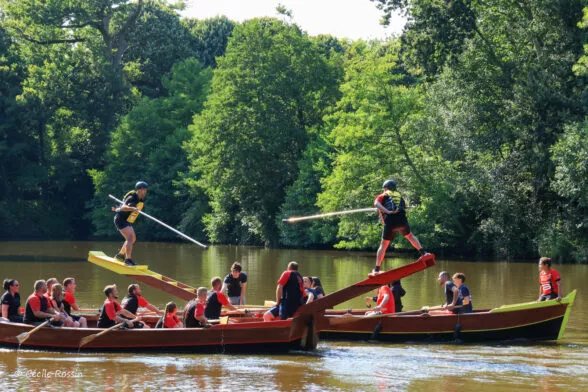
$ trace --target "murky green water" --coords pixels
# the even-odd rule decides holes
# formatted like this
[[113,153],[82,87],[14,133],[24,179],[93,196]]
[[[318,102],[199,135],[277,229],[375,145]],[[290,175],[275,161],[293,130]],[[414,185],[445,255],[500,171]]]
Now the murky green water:
[[[443,344],[389,344],[321,342],[316,352],[276,356],[249,356],[142,354],[74,354],[5,350],[0,350],[0,378],[4,387],[17,390],[49,390],[58,387],[68,390],[151,390],[174,389],[230,390],[371,391],[379,390],[434,391],[582,391],[588,389],[588,304],[584,293],[588,290],[588,266],[556,265],[562,276],[564,293],[576,287],[578,294],[563,341],[534,344],[499,344],[487,345]],[[227,275],[231,262],[239,260],[249,276],[247,302],[255,305],[275,297],[275,282],[290,260],[298,260],[302,274],[319,276],[327,293],[364,278],[374,265],[375,254],[328,251],[270,250],[260,248],[219,246],[203,250],[194,245],[180,244],[138,243],[133,258],[154,270],[194,286],[209,286],[210,277]],[[121,244],[104,242],[0,242],[0,277],[20,280],[23,300],[32,292],[33,282],[37,279],[76,277],[78,284],[77,300],[83,308],[98,307],[103,301],[102,287],[113,282],[124,289],[132,281],[84,261],[89,250],[101,250],[113,255]],[[442,291],[436,283],[436,277],[441,270],[465,272],[475,308],[490,308],[504,304],[531,301],[538,296],[537,263],[476,262],[439,260],[437,266],[402,280],[407,293],[403,299],[405,310],[418,309],[424,305],[436,305],[442,302]],[[173,299],[182,307],[185,302],[143,285],[143,294],[152,303],[160,307]],[[387,269],[407,263],[410,259],[388,258],[384,265]],[[359,298],[338,307],[363,307],[363,300]]]

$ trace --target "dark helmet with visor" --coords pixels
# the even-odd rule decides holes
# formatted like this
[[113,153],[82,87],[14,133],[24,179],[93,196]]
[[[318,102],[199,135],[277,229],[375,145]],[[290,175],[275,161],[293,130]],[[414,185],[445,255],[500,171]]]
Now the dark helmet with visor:
[[383,185],[383,188],[386,188],[390,190],[395,190],[397,185],[396,181],[390,179],[390,180],[385,181]]
[[144,181],[138,181],[135,186],[136,191],[137,190],[142,189],[147,189],[149,185]]

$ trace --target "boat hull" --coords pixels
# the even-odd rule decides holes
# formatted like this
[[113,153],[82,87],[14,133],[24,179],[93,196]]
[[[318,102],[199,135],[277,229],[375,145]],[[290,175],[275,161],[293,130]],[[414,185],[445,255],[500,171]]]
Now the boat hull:
[[494,309],[459,315],[438,313],[400,314],[373,317],[351,316],[328,314],[318,318],[317,328],[320,332],[320,338],[327,340],[372,340],[389,342],[438,341],[453,341],[478,342],[516,340],[556,340],[562,337],[575,296],[575,291],[560,303],[553,301],[512,305]]
[[[32,334],[19,348],[32,349],[72,351],[96,351],[105,352],[112,351],[135,352],[186,352],[197,353],[201,352],[232,353],[279,353],[301,348],[301,340],[306,332],[307,326],[302,322],[290,319],[282,321],[216,325],[209,328],[173,329],[146,329],[132,330],[124,329],[112,331],[99,337],[80,348],[79,345],[82,338],[104,330],[94,328],[82,329],[45,327]],[[24,332],[29,332],[33,327],[24,324],[8,323],[0,323],[0,345],[7,347],[19,347],[16,336]]]

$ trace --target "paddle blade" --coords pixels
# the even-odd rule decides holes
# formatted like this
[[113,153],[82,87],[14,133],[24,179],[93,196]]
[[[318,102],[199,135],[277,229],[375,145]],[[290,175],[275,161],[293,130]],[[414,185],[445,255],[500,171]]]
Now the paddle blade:
[[16,338],[19,344],[21,344],[25,341],[27,340],[30,335],[30,332],[25,332],[16,336]]
[[99,334],[92,334],[94,335],[89,335],[81,339],[80,342],[79,347],[81,347],[89,343],[95,339],[98,335]]

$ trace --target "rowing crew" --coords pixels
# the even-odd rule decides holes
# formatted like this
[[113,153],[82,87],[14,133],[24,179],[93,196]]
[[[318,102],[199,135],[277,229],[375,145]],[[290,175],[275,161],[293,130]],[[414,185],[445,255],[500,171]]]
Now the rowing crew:
[[67,278],[63,281],[63,285],[58,283],[57,278],[50,278],[47,282],[43,280],[36,281],[34,285],[34,291],[27,299],[23,313],[20,307],[19,281],[12,279],[4,279],[4,286],[5,292],[2,296],[2,318],[12,322],[22,323],[34,325],[38,325],[50,319],[52,326],[80,327],[87,328],[87,322],[85,318],[80,316],[72,315],[70,311],[80,311],[74,295],[76,288],[75,278]]

